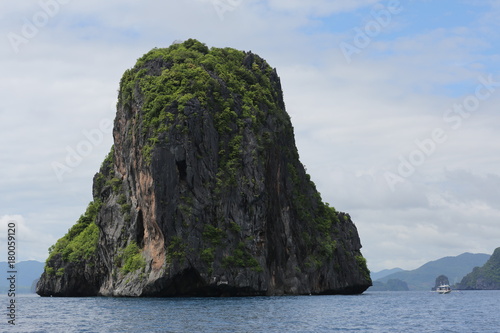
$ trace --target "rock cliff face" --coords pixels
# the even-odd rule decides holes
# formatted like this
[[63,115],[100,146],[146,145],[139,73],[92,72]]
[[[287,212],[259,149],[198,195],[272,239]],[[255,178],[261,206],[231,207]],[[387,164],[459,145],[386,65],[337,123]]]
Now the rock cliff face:
[[456,289],[473,290],[500,290],[500,248],[497,248],[487,262],[481,267],[475,267],[472,272],[463,277],[460,283],[455,286]]
[[76,224],[51,249],[44,273],[37,286],[37,293],[43,296],[81,296],[94,295],[117,296],[207,296],[313,294],[362,294],[371,284],[368,269],[360,251],[361,246],[357,230],[348,214],[338,212],[324,203],[299,160],[290,119],[285,110],[280,82],[275,70],[257,55],[232,49],[209,48],[194,39],[164,49],[154,49],[139,59],[135,67],[126,71],[121,81],[114,130],[114,147],[94,178],[93,189],[94,200]]

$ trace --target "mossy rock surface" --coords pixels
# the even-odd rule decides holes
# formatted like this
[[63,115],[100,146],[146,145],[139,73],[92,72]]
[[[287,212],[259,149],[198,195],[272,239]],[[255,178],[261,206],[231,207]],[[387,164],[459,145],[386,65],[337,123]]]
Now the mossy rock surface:
[[[349,215],[337,211],[324,202],[299,159],[290,118],[285,109],[280,80],[275,70],[259,55],[230,48],[210,48],[196,40],[191,39],[162,49],[153,49],[138,60],[135,66],[125,72],[120,83],[114,131],[114,146],[94,178],[93,201],[84,215],[54,247],[38,287],[39,294],[78,295],[74,285],[83,286],[97,295],[136,296],[185,296],[319,294],[354,294],[363,292],[371,283],[366,263],[360,251],[361,245],[357,231]],[[75,272],[83,273],[84,279],[71,283],[67,279],[76,276]]]

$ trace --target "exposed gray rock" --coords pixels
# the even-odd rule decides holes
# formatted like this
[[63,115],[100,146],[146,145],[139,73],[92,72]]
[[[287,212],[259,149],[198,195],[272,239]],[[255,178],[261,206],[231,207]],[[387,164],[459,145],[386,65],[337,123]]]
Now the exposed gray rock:
[[[285,110],[279,77],[264,60],[256,55],[230,49],[210,49],[193,39],[166,49],[153,50],[138,61],[136,67],[126,72],[121,82],[114,131],[114,148],[94,179],[93,193],[98,210],[94,217],[87,215],[100,228],[95,253],[69,260],[71,253],[62,241],[55,247],[36,290],[40,295],[69,296],[99,295],[112,296],[218,296],[306,294],[360,294],[371,285],[368,269],[360,251],[361,245],[356,228],[348,214],[338,212],[324,203],[299,160],[290,119]],[[76,244],[78,236],[66,238]]]
[[460,283],[455,286],[456,289],[473,290],[500,290],[500,248],[496,248],[491,256],[485,264],[481,267],[475,267],[472,272],[463,277]]

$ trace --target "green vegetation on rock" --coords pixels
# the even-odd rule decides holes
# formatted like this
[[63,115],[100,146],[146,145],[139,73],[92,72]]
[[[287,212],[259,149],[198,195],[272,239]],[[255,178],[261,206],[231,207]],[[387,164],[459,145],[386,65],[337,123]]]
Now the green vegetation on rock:
[[[93,192],[94,201],[79,222],[54,246],[39,288],[41,295],[50,295],[59,287],[59,295],[116,295],[131,296],[235,295],[347,293],[362,293],[371,283],[356,228],[347,214],[340,213],[324,202],[299,159],[291,122],[285,108],[280,80],[276,72],[265,60],[254,54],[229,48],[211,48],[193,39],[161,49],[155,48],[139,59],[134,67],[125,72],[120,83],[114,133],[115,145],[94,177]],[[66,283],[66,276],[78,282],[79,287]]]
[[[64,266],[68,264],[87,264],[91,267],[97,256],[97,250],[99,238],[99,228],[96,224],[97,216],[103,204],[100,197],[96,195],[93,201],[89,203],[85,212],[69,230],[65,235],[49,248],[49,255],[46,261],[45,272],[49,275],[54,275],[57,277],[63,277],[65,270]],[[113,161],[114,148],[112,147],[110,152],[104,160],[101,166],[101,172],[97,173],[94,178],[94,193],[99,193],[107,186],[111,187],[114,194],[120,191],[122,183],[121,180],[114,178]],[[50,265],[63,265],[54,268]]]
[[89,204],[86,211],[72,228],[70,228],[67,234],[56,242],[57,243],[49,248],[49,256],[46,262],[49,262],[55,255],[60,254],[64,261],[75,262],[86,260],[90,260],[96,253],[97,245],[99,237],[99,230],[95,222],[97,214],[102,204],[97,198]]
[[223,241],[227,236],[227,234],[221,229],[217,227],[215,227],[207,223],[204,227],[203,236],[205,239],[209,241],[212,245],[217,246],[222,245]]
[[126,273],[133,272],[140,269],[144,269],[146,267],[146,263],[138,246],[136,242],[132,241],[127,246],[119,256],[119,260],[124,263],[122,267],[121,266],[121,271],[126,274]]
[[462,280],[457,287],[460,289],[489,290],[496,290],[500,289],[500,248],[497,248],[487,262],[481,267],[475,267],[472,272],[465,276]]
[[185,258],[186,254],[186,245],[181,237],[175,236],[170,240],[170,243],[167,248],[167,256],[166,258],[167,262],[171,262],[174,260],[181,260]]
[[[216,128],[220,136],[219,147],[220,167],[217,175],[219,188],[234,185],[241,162],[243,132],[246,126],[250,126],[253,130],[258,130],[260,125],[265,119],[265,113],[276,114],[284,124],[291,124],[286,112],[278,113],[276,109],[279,97],[268,76],[274,70],[260,57],[230,48],[209,48],[195,40],[191,39],[181,44],[174,44],[167,48],[154,49],[139,59],[134,67],[124,74],[120,83],[119,104],[132,111],[131,100],[142,100],[141,113],[137,113],[136,117],[141,120],[141,125],[135,129],[136,133],[145,137],[146,143],[143,148],[145,161],[150,163],[156,145],[162,142],[163,134],[173,130],[182,134],[187,134],[187,120],[201,115],[194,113],[189,113],[185,110],[188,105],[197,106],[213,113]],[[268,132],[259,137],[270,136]],[[251,62],[245,66],[245,59]],[[161,73],[154,72],[161,69]]]
[[370,271],[367,266],[366,260],[363,256],[359,255],[355,257],[357,263],[360,268],[361,272],[363,273],[365,278],[369,279],[370,275]]
[[228,268],[235,267],[246,268],[250,268],[258,272],[262,272],[264,270],[260,266],[258,262],[247,250],[244,242],[239,242],[236,248],[231,255],[227,256],[223,259],[223,266]]
[[113,161],[114,153],[114,146],[112,146],[110,151],[102,163],[100,168],[100,172],[95,175],[94,182],[95,194],[100,194],[105,187],[110,186],[116,195],[120,190],[122,185],[122,181],[114,176],[114,165]]
[[[339,223],[338,214],[334,207],[330,207],[328,203],[324,203],[314,183],[308,174],[303,175],[299,175],[298,170],[292,163],[288,163],[287,168],[293,182],[293,192],[294,206],[297,211],[298,216],[301,220],[310,224],[310,228],[318,231],[318,238],[313,241],[307,233],[304,237],[304,240],[311,245],[315,244],[319,245],[318,254],[309,260],[310,266],[321,266],[324,261],[332,258],[339,245],[337,241],[332,238],[332,234]],[[312,196],[313,200],[311,200],[311,193],[304,192],[303,189],[308,187],[314,189]],[[348,215],[344,215],[347,223],[350,219]]]

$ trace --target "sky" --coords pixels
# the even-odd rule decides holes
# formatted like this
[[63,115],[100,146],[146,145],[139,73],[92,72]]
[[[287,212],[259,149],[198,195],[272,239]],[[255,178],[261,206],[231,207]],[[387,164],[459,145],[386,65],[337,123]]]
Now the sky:
[[369,268],[373,271],[393,268],[414,269],[429,261],[466,252],[491,254],[500,244],[500,62],[500,0],[385,0],[187,0],[179,1],[85,0],[0,1],[0,245],[0,261],[6,261],[7,225],[16,223],[17,260],[46,260],[49,249],[73,225],[91,200],[92,179],[113,144],[111,126],[116,110],[117,90],[121,76],[140,57],[154,47],[167,47],[175,41],[196,38],[210,47],[229,47],[257,53],[276,68],[281,79],[287,111],[291,117],[300,158],[325,201],[338,210],[349,213],[357,226]]

